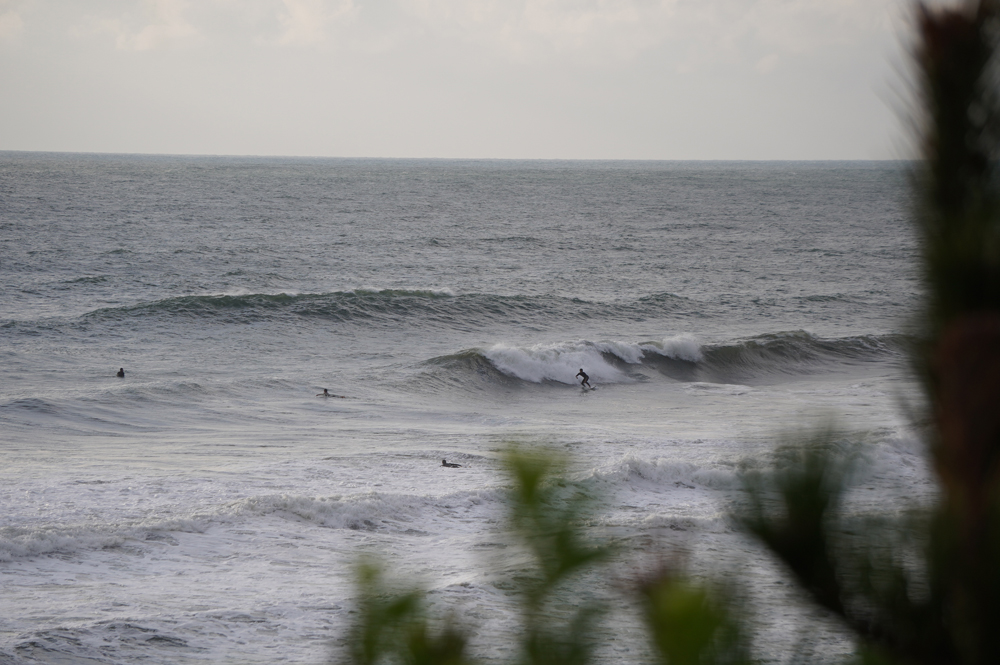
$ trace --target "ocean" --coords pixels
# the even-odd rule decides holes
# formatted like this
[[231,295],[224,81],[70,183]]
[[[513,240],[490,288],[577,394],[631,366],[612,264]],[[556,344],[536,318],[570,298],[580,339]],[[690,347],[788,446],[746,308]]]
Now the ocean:
[[[905,411],[919,396],[906,359],[907,335],[921,295],[907,168],[896,162],[693,162],[393,160],[99,155],[1,152],[0,157],[0,592],[0,663],[324,663],[351,619],[355,562],[374,555],[399,579],[425,586],[435,607],[455,610],[474,628],[473,653],[492,663],[511,657],[517,614],[504,584],[504,451],[510,447],[554,449],[571,459],[570,475],[602,498],[587,529],[621,541],[630,561],[683,555],[695,577],[735,576],[752,600],[756,658],[779,663],[804,639],[822,658],[837,659],[851,645],[831,621],[805,607],[776,564],[727,518],[741,494],[740,470],[764,466],[779,443],[830,420],[866,446],[852,503],[859,510],[892,512],[934,494],[925,456]],[[602,662],[645,663],[641,629],[622,608],[598,651]],[[630,575],[624,567],[606,580],[610,594]],[[582,368],[597,389],[584,392],[574,375]]]

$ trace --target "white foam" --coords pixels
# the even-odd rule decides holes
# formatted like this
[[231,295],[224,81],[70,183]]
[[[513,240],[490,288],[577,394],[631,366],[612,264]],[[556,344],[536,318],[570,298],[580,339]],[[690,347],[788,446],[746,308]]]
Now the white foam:
[[477,506],[490,503],[501,504],[505,492],[497,488],[455,492],[444,496],[367,492],[349,495],[323,496],[300,496],[289,494],[259,495],[225,503],[215,507],[197,508],[188,514],[169,517],[150,516],[130,522],[88,525],[52,523],[0,528],[0,562],[60,552],[65,553],[122,546],[127,540],[146,541],[151,533],[203,533],[214,525],[243,523],[258,517],[272,515],[334,529],[403,529],[422,524],[455,510],[470,510]]
[[0,531],[0,562],[8,562],[18,558],[30,557],[55,552],[66,552],[84,549],[96,549],[119,546],[126,540],[126,534],[105,530],[91,530],[83,528],[62,529],[49,527],[35,528],[6,528]]
[[683,390],[687,393],[696,395],[703,394],[734,396],[744,395],[753,391],[751,387],[740,384],[721,384],[702,382],[694,382],[683,385]]
[[649,351],[672,358],[692,362],[701,362],[704,357],[701,349],[701,345],[695,337],[687,334],[664,338],[660,343],[645,344],[641,347],[643,351]]
[[595,348],[602,352],[611,354],[619,358],[629,364],[640,364],[644,356],[643,350],[638,344],[615,341],[604,341],[594,343]]
[[680,462],[666,458],[659,457],[647,459],[630,454],[615,462],[591,471],[594,478],[619,484],[638,479],[666,486],[674,486],[678,483],[693,485],[708,489],[719,490],[735,489],[740,487],[740,481],[734,469],[708,468],[686,462]]
[[[607,383],[623,383],[631,381],[625,374],[608,363],[602,355],[602,348],[598,345],[583,341],[577,341],[527,347],[519,347],[498,343],[483,353],[500,371],[523,380],[538,383],[548,380],[569,384],[577,383],[575,376],[582,367],[590,377],[592,382]],[[603,343],[610,351],[612,343]]]
[[228,508],[234,514],[248,514],[289,516],[329,528],[341,528],[360,529],[384,527],[400,527],[432,519],[436,513],[462,508],[466,509],[486,503],[498,502],[504,494],[499,490],[459,492],[444,496],[424,496],[371,492],[354,495],[323,497],[296,496],[288,494],[253,497],[231,504]]

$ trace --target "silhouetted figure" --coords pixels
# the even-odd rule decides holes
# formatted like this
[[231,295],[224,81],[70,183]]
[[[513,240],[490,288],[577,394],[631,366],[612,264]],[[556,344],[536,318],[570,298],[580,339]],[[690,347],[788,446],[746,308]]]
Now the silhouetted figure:
[[452,468],[461,468],[462,465],[454,463],[448,463],[444,458],[442,461],[442,466]]
[[589,383],[589,376],[584,372],[582,367],[576,376],[577,377],[582,377],[581,384],[582,387],[591,388],[593,387]]
[[123,368],[120,368],[116,375],[119,378],[123,378],[125,377],[125,373]]
[[324,388],[322,393],[317,394],[317,396],[326,397],[342,398],[346,398],[346,396],[332,394],[328,392],[328,389]]

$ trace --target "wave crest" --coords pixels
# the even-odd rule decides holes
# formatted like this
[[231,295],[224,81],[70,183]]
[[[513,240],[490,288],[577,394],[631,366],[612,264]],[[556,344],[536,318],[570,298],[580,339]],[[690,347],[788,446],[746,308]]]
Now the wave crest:
[[516,381],[535,384],[556,383],[575,385],[580,367],[591,377],[591,383],[618,384],[646,380],[659,374],[677,381],[712,384],[740,384],[771,380],[775,377],[835,370],[839,366],[858,364],[902,356],[907,340],[901,335],[865,336],[825,339],[804,331],[768,334],[721,344],[703,345],[692,335],[672,336],[659,341],[636,342],[579,340],[527,346],[496,344],[486,349],[472,349],[427,361],[438,372],[452,372],[450,382],[465,386],[460,377],[477,376],[489,383]]
[[523,324],[536,326],[545,321],[591,321],[601,319],[645,320],[649,317],[676,312],[681,303],[690,307],[686,300],[675,297],[619,303],[610,303],[557,296],[500,295],[485,293],[456,294],[449,289],[359,289],[321,293],[261,293],[188,295],[125,306],[98,309],[83,315],[83,321],[97,321],[165,317],[186,317],[219,322],[252,322],[290,315],[336,321],[387,322],[397,323],[404,318],[415,318],[430,322],[446,323],[459,328],[494,327],[499,324]]

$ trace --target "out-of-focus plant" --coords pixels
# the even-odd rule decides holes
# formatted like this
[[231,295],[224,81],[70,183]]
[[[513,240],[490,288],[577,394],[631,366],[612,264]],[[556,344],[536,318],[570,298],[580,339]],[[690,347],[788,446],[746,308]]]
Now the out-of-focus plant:
[[582,487],[567,480],[563,461],[551,453],[537,452],[529,454],[513,449],[506,454],[506,466],[513,482],[509,502],[511,530],[530,553],[533,565],[524,575],[519,576],[516,587],[522,606],[522,662],[528,665],[583,665],[591,660],[593,627],[603,609],[596,600],[577,596],[566,603],[566,586],[588,570],[606,561],[612,551],[607,544],[590,542],[584,535],[581,524],[590,514],[592,499]]
[[837,560],[842,553],[852,551],[851,547],[837,548],[838,542],[845,530],[839,520],[843,494],[847,488],[848,459],[834,446],[834,429],[827,429],[813,435],[811,445],[788,445],[780,449],[776,455],[775,466],[780,470],[766,475],[746,475],[745,482],[750,499],[748,508],[737,513],[738,522],[784,561],[797,581],[808,590],[814,600],[827,609],[841,615],[845,614],[845,592],[837,570],[843,563]]
[[825,435],[812,445],[787,453],[791,458],[764,483],[751,484],[751,507],[741,515],[742,523],[782,560],[811,599],[841,619],[856,637],[863,660],[873,663],[979,664],[1000,663],[1000,186],[997,160],[1000,155],[997,46],[1000,35],[1000,4],[995,0],[967,1],[940,10],[918,5],[919,34],[915,54],[919,77],[920,108],[917,123],[923,154],[915,175],[917,226],[921,240],[926,301],[919,318],[919,342],[912,355],[929,405],[923,423],[941,496],[924,520],[913,518],[893,524],[852,523],[841,506],[847,482],[848,457]]
[[425,594],[419,589],[396,590],[385,582],[381,568],[372,561],[360,563],[357,570],[358,596],[357,617],[347,635],[347,646],[344,662],[353,665],[464,665],[470,662],[466,655],[467,634],[463,627],[450,620],[442,622],[442,627],[435,632],[427,615]]
[[677,566],[663,568],[640,584],[638,588],[642,604],[642,612],[653,647],[660,663],[664,665],[742,665],[752,662],[749,655],[749,641],[740,622],[739,605],[727,594],[685,578]]
[[918,217],[923,235],[924,266],[928,290],[925,342],[916,360],[922,372],[932,423],[931,454],[943,491],[933,524],[930,560],[931,582],[943,625],[941,650],[969,663],[1000,663],[1000,456],[1000,186],[997,160],[1000,156],[1000,110],[997,48],[1000,35],[1000,2],[984,0],[952,11],[922,12],[920,62],[927,126],[924,133],[925,171],[919,187],[924,199]]
[[[775,554],[808,597],[840,621],[855,637],[861,662],[872,665],[994,665],[1000,662],[1000,168],[1000,62],[1000,0],[960,0],[947,9],[917,5],[918,33],[914,55],[919,77],[917,128],[923,153],[914,173],[916,225],[920,235],[926,296],[912,359],[925,391],[927,417],[921,419],[941,491],[933,507],[901,518],[861,519],[845,509],[854,457],[831,430],[815,435],[810,443],[779,450],[774,472],[747,477],[749,503],[735,513],[736,521]],[[513,585],[523,610],[519,664],[585,665],[592,661],[592,638],[602,615],[598,601],[578,595],[581,580],[609,561],[609,546],[589,541],[582,528],[591,502],[582,489],[563,479],[565,468],[552,456],[527,456],[512,451],[505,460],[513,483],[510,505],[512,530],[532,563]],[[672,569],[651,576],[637,588],[654,655],[665,665],[732,665],[748,662],[747,633],[740,625],[738,607]],[[347,662],[355,665],[466,663],[466,634],[453,623],[428,621],[420,591],[388,592],[374,567],[362,567],[358,617],[349,638]]]
[[[528,564],[516,570],[505,587],[511,589],[521,610],[516,665],[587,665],[593,661],[594,641],[606,608],[595,594],[587,593],[591,581],[604,574],[615,550],[608,542],[589,537],[585,525],[593,514],[594,498],[579,484],[569,480],[564,460],[548,451],[526,453],[513,448],[505,455],[505,466],[512,483],[508,502],[510,535]],[[426,664],[457,665],[471,662],[466,654],[468,632],[453,621],[432,621],[427,617],[425,593],[417,589],[392,590],[384,582],[379,568],[368,562],[359,567],[359,606],[348,634],[344,665],[419,665]],[[746,661],[747,645],[731,607],[701,586],[685,578],[675,567],[645,578],[624,601],[639,600],[653,652],[664,665],[740,665]],[[517,555],[506,558],[519,562]]]

